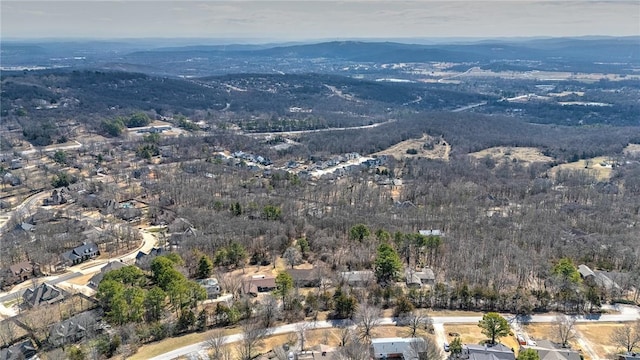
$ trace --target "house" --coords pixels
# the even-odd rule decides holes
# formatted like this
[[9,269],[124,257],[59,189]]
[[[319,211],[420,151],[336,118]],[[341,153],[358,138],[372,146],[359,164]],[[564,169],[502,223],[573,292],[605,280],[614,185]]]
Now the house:
[[63,291],[52,285],[45,283],[41,284],[41,285],[34,288],[28,288],[23,294],[23,300],[25,305],[32,308],[37,307],[43,305],[52,304],[64,300],[64,295]]
[[206,278],[208,279],[203,279],[197,280],[195,281],[199,284],[206,290],[207,294],[207,299],[216,299],[221,293],[221,288],[216,278]]
[[7,348],[0,349],[0,360],[12,360],[33,359],[37,359],[37,351],[31,339],[27,339],[22,341]]
[[94,289],[97,289],[100,283],[104,277],[106,273],[113,270],[117,270],[121,268],[127,266],[123,262],[119,261],[112,261],[107,264],[100,269],[100,272],[93,276],[89,281],[88,286]]
[[243,290],[245,294],[250,294],[254,296],[261,292],[268,292],[272,291],[276,289],[275,277],[271,275],[255,275],[244,279],[243,284]]
[[375,280],[374,271],[366,270],[364,271],[357,271],[341,272],[340,277],[344,282],[351,286],[356,287],[360,287],[365,286],[369,284]]
[[285,271],[292,277],[295,286],[300,287],[316,287],[320,285],[321,279],[319,269],[315,268],[310,269],[289,269]]
[[9,266],[9,268],[5,270],[4,277],[5,285],[10,285],[19,283],[27,280],[31,278],[36,276],[39,271],[37,264],[27,261],[15,264]]
[[627,353],[625,354],[616,354],[617,360],[640,360],[640,353]]
[[17,159],[12,159],[10,163],[10,169],[13,170],[19,169],[23,167],[23,163],[21,158],[15,158]]
[[583,264],[582,264],[578,266],[578,273],[579,271],[581,277],[585,280],[595,280],[595,273],[587,266]]
[[30,232],[35,231],[36,226],[27,222],[21,222],[20,224],[16,226],[17,231],[18,230],[21,230],[26,232]]
[[535,350],[538,354],[541,360],[581,360],[580,354],[576,351],[566,348],[564,348],[560,345],[547,340],[538,340],[535,346],[531,346],[527,345],[520,347],[523,349],[531,349]]
[[619,282],[623,283],[629,280],[629,273],[622,273],[618,272],[608,271],[595,270],[596,283],[603,288],[608,291],[612,291],[621,292],[622,288],[619,284]]
[[425,236],[443,236],[444,234],[445,233],[440,230],[436,229],[431,229],[427,230],[419,230],[419,234]]
[[375,338],[371,340],[371,355],[373,359],[402,359],[411,360],[420,358],[421,347],[425,347],[425,340],[421,338],[401,338],[397,337],[395,338]]
[[78,342],[88,336],[93,336],[100,328],[98,314],[94,311],[87,311],[76,315],[68,319],[55,324],[52,326],[49,333],[48,342],[55,347],[65,346],[64,345]]
[[154,247],[148,252],[150,253],[146,253],[139,251],[135,258],[135,265],[144,270],[149,270],[151,262],[155,257],[165,254],[165,249],[158,247]]
[[11,185],[12,186],[16,186],[21,185],[22,182],[21,182],[20,178],[16,176],[9,172],[6,172],[2,177],[2,183]]
[[420,271],[416,271],[412,270],[406,272],[406,282],[408,286],[419,287],[423,285],[433,285],[435,282],[435,275],[432,269],[428,268],[425,268]]
[[504,345],[500,344],[489,346],[487,344],[483,345],[468,344],[463,346],[461,357],[465,359],[474,360],[515,360],[515,355],[513,351]]
[[62,204],[67,203],[67,199],[65,196],[66,192],[62,189],[58,190],[54,189],[50,197],[47,198],[43,200],[43,205],[46,206],[58,205]]
[[96,257],[100,255],[100,253],[98,245],[94,243],[89,243],[83,242],[83,244],[61,255],[63,263],[69,266],[75,265]]

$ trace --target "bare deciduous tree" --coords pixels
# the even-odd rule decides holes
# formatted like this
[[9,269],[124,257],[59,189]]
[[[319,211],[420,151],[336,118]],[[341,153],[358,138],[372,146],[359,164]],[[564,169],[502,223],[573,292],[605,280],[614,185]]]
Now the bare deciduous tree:
[[275,322],[275,321],[279,319],[281,314],[280,307],[277,300],[271,295],[266,295],[263,300],[260,306],[260,315],[262,323],[265,328],[271,327]]
[[353,330],[346,326],[345,327],[341,327],[339,331],[340,342],[340,346],[343,347],[347,344],[352,336],[352,334]]
[[224,333],[220,330],[214,330],[209,337],[207,341],[208,348],[210,352],[209,359],[212,360],[224,360],[228,358],[229,353],[228,348],[224,347],[225,342],[225,338]]
[[2,342],[2,346],[6,346],[10,345],[13,341],[15,337],[16,333],[16,325],[11,319],[7,319],[0,322],[0,339]]
[[429,331],[431,331],[433,327],[433,320],[425,311],[421,310],[415,310],[410,313],[405,315],[400,319],[401,323],[408,327],[411,333],[411,337],[417,337],[417,329],[423,328]]
[[286,261],[288,265],[290,265],[293,270],[294,266],[299,264],[302,258],[301,254],[297,248],[292,246],[292,247],[287,248],[283,255],[283,257]]
[[560,344],[564,347],[567,347],[569,342],[575,337],[574,329],[576,318],[572,316],[562,315],[557,315],[554,321],[554,325],[556,329],[556,335]]
[[263,327],[261,323],[255,319],[247,319],[241,326],[243,337],[242,341],[238,345],[238,352],[242,360],[249,360],[254,357],[258,347],[262,344],[264,338],[267,334],[267,329]]
[[337,359],[344,360],[366,360],[370,359],[369,348],[368,343],[364,342],[358,337],[352,334],[346,344],[340,348],[337,355]]
[[626,350],[626,352],[632,352],[640,343],[640,321],[637,321],[633,327],[632,324],[627,323],[622,326],[617,328],[612,332],[610,340],[617,346]]
[[381,312],[380,308],[365,303],[360,306],[356,314],[356,321],[360,333],[360,337],[367,342],[371,340],[372,330],[380,323]]
[[410,352],[413,357],[409,357],[413,359],[426,360],[439,360],[443,358],[442,353],[434,340],[430,337],[419,337],[412,340],[410,347]]
[[300,349],[301,351],[305,351],[305,343],[307,339],[307,330],[311,329],[313,324],[305,322],[301,322],[296,325],[296,331],[298,338],[299,343],[300,341]]

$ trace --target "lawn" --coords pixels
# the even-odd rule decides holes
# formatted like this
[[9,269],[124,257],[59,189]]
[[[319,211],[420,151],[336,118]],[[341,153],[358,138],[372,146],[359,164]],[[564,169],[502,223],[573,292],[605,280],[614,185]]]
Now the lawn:
[[[460,337],[463,344],[479,344],[489,339],[484,335],[482,333],[482,329],[476,325],[446,324],[444,326],[446,336],[449,343],[455,338],[448,333],[456,333],[460,334]],[[514,349],[517,357],[519,346],[515,336],[507,336],[499,339],[499,342],[509,348]]]
[[625,350],[623,349],[617,349],[610,339],[614,329],[623,327],[630,324],[612,323],[600,323],[596,324],[578,324],[575,326],[576,330],[580,332],[584,339],[590,343],[593,350],[600,358],[604,358],[611,359],[618,350]]
[[559,170],[571,170],[575,171],[577,170],[584,171],[592,175],[601,181],[607,181],[611,176],[612,172],[611,161],[609,157],[598,157],[594,158],[581,160],[556,166],[551,169],[551,173],[554,177]]
[[[129,359],[134,360],[138,359],[143,360],[151,358],[179,348],[185,346],[201,342],[207,340],[214,330],[211,331],[191,333],[183,336],[169,338],[156,342],[142,346],[136,354],[132,355]],[[230,329],[222,329],[224,335],[228,335],[240,332],[240,328],[234,328]]]
[[[447,142],[428,135],[424,135],[418,139],[410,139],[396,144],[384,150],[371,154],[372,155],[390,155],[397,159],[416,157],[434,159],[438,159],[448,161],[451,147]],[[406,153],[410,149],[415,150],[415,154]],[[432,148],[425,148],[425,144],[430,144]]]
[[[557,334],[557,326],[553,324],[545,323],[546,324],[534,323],[523,326],[523,330],[529,335],[530,339],[535,341],[540,340],[551,340],[549,341],[559,342]],[[577,351],[581,351],[579,344],[574,340],[569,341],[569,346],[573,349]]]
[[476,152],[468,154],[477,159],[481,159],[487,156],[499,162],[503,160],[510,162],[515,160],[524,165],[528,165],[534,162],[540,162],[545,163],[552,162],[553,158],[543,155],[539,149],[531,147],[493,147]]

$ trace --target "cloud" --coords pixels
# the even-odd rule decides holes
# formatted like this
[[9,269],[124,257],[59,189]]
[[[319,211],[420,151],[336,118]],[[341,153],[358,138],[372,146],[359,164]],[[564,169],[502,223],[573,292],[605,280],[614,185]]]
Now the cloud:
[[592,0],[570,1],[544,0],[445,1],[429,0],[414,1],[330,0],[293,0],[159,1],[145,0],[127,1],[70,0],[66,1],[52,0],[29,1],[2,0],[0,4],[2,17],[2,37],[9,37],[151,37],[209,37],[238,35],[252,37],[281,37],[286,40],[328,37],[363,37],[472,36],[476,37],[594,35],[640,35],[640,1],[604,1]]

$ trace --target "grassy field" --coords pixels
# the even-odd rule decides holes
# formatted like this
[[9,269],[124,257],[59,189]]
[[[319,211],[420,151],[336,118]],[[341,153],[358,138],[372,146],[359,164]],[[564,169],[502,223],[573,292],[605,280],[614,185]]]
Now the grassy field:
[[68,283],[78,285],[84,285],[88,284],[89,280],[98,272],[94,273],[87,274],[79,277],[77,277],[67,281]]
[[[612,343],[611,338],[614,329],[623,327],[625,324],[615,323],[599,323],[597,324],[577,324],[576,329],[590,344],[592,348],[600,358],[604,358],[611,359],[618,350]],[[625,325],[629,326],[629,323]]]
[[635,156],[639,156],[640,154],[640,144],[629,144],[623,151],[624,154],[626,155]]
[[514,160],[524,165],[528,165],[535,162],[540,162],[545,163],[553,161],[553,158],[543,155],[539,149],[531,147],[493,147],[476,152],[468,154],[474,158],[481,159],[488,156],[488,157],[492,158],[498,162],[505,160],[512,163]]
[[[131,360],[145,360],[185,346],[205,341],[210,337],[214,330],[206,332],[200,332],[188,334],[183,336],[170,338],[157,342],[142,346],[137,353],[130,357]],[[235,328],[231,329],[222,329],[224,335],[229,335],[240,332],[240,328]]]
[[[397,159],[416,157],[419,157],[433,159],[439,159],[448,161],[451,148],[449,144],[446,142],[424,134],[420,139],[412,139],[400,142],[382,151],[370,155],[390,155]],[[433,144],[433,149],[429,150],[424,148],[425,144]],[[416,154],[408,154],[407,150],[412,149],[416,150]]]
[[[463,344],[479,344],[484,341],[489,339],[481,333],[481,328],[476,325],[468,324],[445,324],[444,328],[447,339],[450,342],[455,338],[449,335],[449,333],[456,333],[460,334],[460,337]],[[499,339],[499,342],[509,348],[514,349],[516,356],[518,352],[519,346],[515,336],[508,336]]]
[[574,162],[563,164],[554,167],[550,170],[551,174],[554,178],[559,170],[581,170],[591,174],[601,181],[606,181],[611,177],[612,171],[612,167],[609,165],[610,161],[608,157],[597,157],[589,159],[585,159]]

